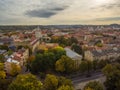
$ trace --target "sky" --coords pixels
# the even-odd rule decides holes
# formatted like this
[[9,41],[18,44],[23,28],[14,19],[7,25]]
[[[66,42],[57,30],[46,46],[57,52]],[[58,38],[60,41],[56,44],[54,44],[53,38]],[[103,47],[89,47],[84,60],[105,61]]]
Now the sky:
[[67,25],[76,24],[96,24],[100,25],[107,24],[111,24],[115,23],[120,24],[120,0],[0,0],[0,25],[60,25],[69,24]]

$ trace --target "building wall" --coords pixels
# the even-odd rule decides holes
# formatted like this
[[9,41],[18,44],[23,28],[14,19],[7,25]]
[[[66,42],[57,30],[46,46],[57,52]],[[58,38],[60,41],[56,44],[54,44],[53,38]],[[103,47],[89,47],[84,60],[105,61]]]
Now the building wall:
[[94,60],[93,55],[90,51],[85,51],[84,56],[85,60],[88,60],[93,61]]

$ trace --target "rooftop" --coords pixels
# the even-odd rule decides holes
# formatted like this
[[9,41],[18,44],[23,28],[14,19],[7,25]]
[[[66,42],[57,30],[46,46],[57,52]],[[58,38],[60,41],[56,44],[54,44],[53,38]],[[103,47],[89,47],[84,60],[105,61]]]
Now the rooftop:
[[67,56],[74,59],[78,59],[82,58],[82,56],[68,48],[65,48],[66,54]]

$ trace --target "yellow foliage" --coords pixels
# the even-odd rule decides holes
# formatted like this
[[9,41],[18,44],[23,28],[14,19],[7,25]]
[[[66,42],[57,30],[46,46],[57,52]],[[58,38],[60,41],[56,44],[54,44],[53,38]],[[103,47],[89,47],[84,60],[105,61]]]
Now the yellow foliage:
[[84,90],[93,90],[93,89],[89,87]]
[[0,71],[0,79],[5,79],[6,75],[5,71]]
[[20,73],[21,71],[21,67],[20,66],[13,63],[12,62],[11,67],[10,75],[14,76]]

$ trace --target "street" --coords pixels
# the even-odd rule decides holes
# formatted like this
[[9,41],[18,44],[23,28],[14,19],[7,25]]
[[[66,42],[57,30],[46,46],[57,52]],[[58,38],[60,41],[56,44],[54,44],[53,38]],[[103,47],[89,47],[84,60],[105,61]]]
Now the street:
[[94,80],[101,82],[103,84],[105,80],[105,76],[101,73],[103,72],[98,72],[91,74],[91,76],[90,77],[86,77],[86,75],[82,76],[79,76],[72,78],[72,82],[75,88],[75,90],[78,90],[83,89],[86,84],[91,81],[96,81]]

